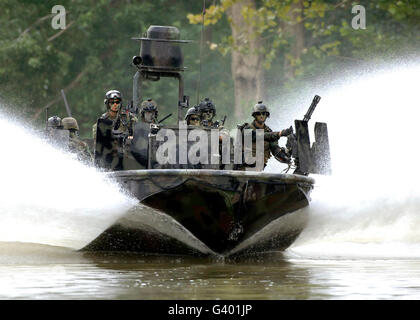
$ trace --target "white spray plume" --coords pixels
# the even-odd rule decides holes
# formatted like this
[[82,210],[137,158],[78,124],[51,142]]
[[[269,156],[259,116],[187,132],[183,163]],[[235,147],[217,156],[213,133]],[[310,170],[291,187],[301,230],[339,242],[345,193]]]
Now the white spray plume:
[[[314,176],[317,181],[310,208],[310,223],[290,251],[306,255],[322,256],[329,255],[336,256],[399,257],[420,257],[420,174],[417,167],[420,162],[419,133],[420,105],[419,92],[420,62],[395,65],[391,68],[376,71],[358,72],[356,76],[343,78],[325,88],[311,88],[308,92],[304,92],[305,97],[319,94],[322,98],[311,120],[312,128],[315,122],[326,122],[328,126],[333,173],[331,177]],[[295,111],[294,119],[302,118],[311,101],[303,106],[299,100],[300,105],[290,108]],[[278,170],[279,166],[271,161],[268,167],[270,171]],[[273,124],[278,127],[285,126],[285,118]]]
[[138,202],[123,192],[115,182],[107,181],[100,172],[79,162],[71,155],[59,150],[48,144],[42,139],[32,134],[20,125],[7,120],[0,115],[0,144],[2,152],[0,159],[0,241],[7,242],[28,242],[80,249],[96,237]]

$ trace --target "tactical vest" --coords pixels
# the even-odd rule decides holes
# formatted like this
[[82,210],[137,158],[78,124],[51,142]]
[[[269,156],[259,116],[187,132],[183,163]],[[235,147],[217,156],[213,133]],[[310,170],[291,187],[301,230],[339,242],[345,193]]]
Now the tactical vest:
[[[271,156],[270,148],[270,144],[271,142],[265,139],[264,140],[264,167]],[[253,130],[260,129],[256,127],[254,122],[250,123],[252,124],[245,124],[243,127],[243,129],[251,129]],[[255,158],[256,152],[256,141],[253,141],[252,144],[252,154]],[[264,132],[266,133],[273,132],[267,125],[264,125]]]
[[90,153],[88,145],[77,137],[70,137],[69,140],[69,151],[73,153],[77,154],[78,159],[82,161],[91,162],[92,160],[92,154]]
[[103,114],[100,118],[103,119],[108,119],[113,121],[113,126],[114,130],[121,132],[127,132],[131,135],[133,134],[132,129],[133,129],[133,125],[137,122],[137,119],[133,114],[129,113],[120,113],[116,118],[112,119],[110,117],[108,112]]

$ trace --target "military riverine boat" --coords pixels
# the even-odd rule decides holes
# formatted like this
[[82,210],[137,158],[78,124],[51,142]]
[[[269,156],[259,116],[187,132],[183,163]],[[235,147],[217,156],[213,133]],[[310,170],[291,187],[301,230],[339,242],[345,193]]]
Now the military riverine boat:
[[[194,127],[169,126],[145,123],[140,121],[134,126],[132,142],[115,133],[110,122],[98,120],[95,148],[95,164],[107,170],[105,174],[115,179],[131,194],[141,202],[138,208],[133,209],[84,248],[84,250],[118,250],[157,253],[218,254],[227,255],[250,251],[283,250],[290,246],[304,228],[308,218],[308,211],[303,209],[310,203],[310,194],[315,182],[313,178],[306,176],[310,173],[325,174],[330,173],[328,136],[326,123],[315,123],[315,142],[310,146],[308,127],[308,121],[320,98],[316,96],[304,120],[295,120],[293,155],[295,159],[299,159],[296,174],[286,174],[239,170],[232,164],[216,164],[208,159],[193,162],[187,159],[187,163],[182,163],[180,155],[191,152],[195,142],[186,140],[186,145],[182,147],[180,140],[182,135],[188,135]],[[134,39],[141,41],[140,55],[133,58],[133,65],[138,69],[133,79],[133,106],[140,106],[142,83],[147,80],[157,81],[162,77],[176,78],[179,84],[178,120],[182,122],[184,109],[189,105],[188,97],[184,96],[183,71],[183,59],[180,45],[186,41],[180,40],[178,28],[173,27],[151,26],[144,37]],[[159,134],[164,134],[169,129],[177,140],[173,150],[178,154],[175,162],[165,163],[158,161],[158,149],[166,142],[159,138]],[[210,142],[211,129],[201,127],[207,134]],[[238,143],[239,134],[234,141],[230,138],[229,146]],[[113,148],[116,143],[120,146],[117,154]],[[214,156],[214,150],[210,148],[208,157]]]

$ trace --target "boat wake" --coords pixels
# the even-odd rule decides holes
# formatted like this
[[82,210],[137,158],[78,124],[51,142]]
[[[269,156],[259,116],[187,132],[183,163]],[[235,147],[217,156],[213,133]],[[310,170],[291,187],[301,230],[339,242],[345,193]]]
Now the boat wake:
[[310,219],[307,227],[287,253],[296,256],[314,258],[332,257],[337,258],[420,258],[420,173],[417,169],[420,158],[420,150],[418,146],[418,121],[420,113],[417,94],[418,90],[417,81],[420,70],[420,62],[400,64],[392,68],[369,73],[357,72],[354,78],[341,79],[342,84],[333,87],[314,89],[321,95],[322,99],[315,113],[312,125],[317,121],[327,122],[329,132],[333,175],[329,177],[315,176],[316,184],[309,209]]
[[177,240],[186,245],[204,254],[217,255],[214,251],[209,248],[201,241],[174,219],[167,214],[141,204],[138,205],[129,210],[127,214],[117,222],[123,227],[134,228],[159,235],[169,236],[169,238]]
[[[202,253],[215,255],[215,253],[169,216],[140,204],[138,199],[130,196],[118,184],[95,169],[81,163],[72,155],[51,145],[44,139],[40,137],[29,128],[24,128],[21,124],[2,118],[0,113],[0,135],[7,136],[13,133],[14,139],[4,139],[1,143],[2,150],[8,150],[10,157],[0,157],[1,178],[0,191],[2,195],[0,202],[0,254],[4,249],[8,252],[28,252],[28,248],[35,248],[33,252],[49,251],[53,248],[59,247],[77,250],[84,248],[115,223],[127,224],[132,228],[134,223],[138,229],[152,232],[158,236],[173,238]],[[6,253],[2,257],[10,257]]]
[[115,182],[105,179],[103,175],[95,169],[84,165],[76,160],[73,156],[50,145],[31,131],[18,124],[4,118],[0,114],[0,136],[11,138],[1,140],[1,150],[8,150],[0,158],[1,181],[0,188],[0,242],[19,242],[41,244],[79,249],[91,241],[112,224],[139,201],[127,195]]
[[418,231],[420,224],[420,189],[414,190],[398,183],[400,187],[398,191],[388,184],[389,191],[380,193],[373,182],[366,181],[365,183],[370,185],[371,191],[364,190],[354,191],[358,188],[352,183],[346,184],[343,180],[327,179],[319,179],[321,186],[313,191],[313,200],[309,209],[310,220],[307,227],[288,252],[299,256],[317,258],[376,258],[381,259],[394,258],[420,258],[420,235]]

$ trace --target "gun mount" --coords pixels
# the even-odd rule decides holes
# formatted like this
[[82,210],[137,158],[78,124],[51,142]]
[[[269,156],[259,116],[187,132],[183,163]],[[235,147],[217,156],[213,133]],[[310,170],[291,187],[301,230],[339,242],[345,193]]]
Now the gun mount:
[[327,125],[326,123],[317,122],[314,129],[315,135],[315,141],[311,146],[309,134],[308,123],[321,97],[316,94],[307,112],[302,120],[295,120],[295,134],[288,137],[287,147],[292,150],[292,156],[295,158],[297,166],[295,173],[307,175],[308,173],[331,175],[331,161]]

